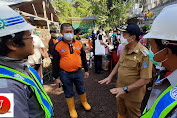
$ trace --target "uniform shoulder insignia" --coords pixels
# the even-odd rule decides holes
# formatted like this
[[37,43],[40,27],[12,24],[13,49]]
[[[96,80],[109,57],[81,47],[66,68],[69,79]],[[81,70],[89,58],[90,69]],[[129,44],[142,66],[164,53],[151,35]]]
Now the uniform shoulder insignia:
[[143,65],[143,68],[148,68],[149,64],[146,62],[145,62],[141,65]]
[[149,54],[149,53],[146,49],[142,48],[139,50],[142,52],[144,56],[148,56]]

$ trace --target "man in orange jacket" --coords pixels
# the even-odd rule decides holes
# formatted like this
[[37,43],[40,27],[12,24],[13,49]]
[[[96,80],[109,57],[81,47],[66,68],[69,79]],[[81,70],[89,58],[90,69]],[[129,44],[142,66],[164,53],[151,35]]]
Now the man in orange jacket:
[[[92,108],[91,107],[88,103],[86,97],[85,89],[83,83],[83,78],[84,78],[81,67],[83,66],[85,70],[85,78],[87,78],[89,77],[88,68],[85,51],[83,50],[82,43],[79,41],[73,38],[74,36],[74,31],[72,25],[68,23],[65,23],[61,25],[61,32],[64,37],[63,37],[61,41],[57,43],[54,47],[52,65],[53,63],[53,75],[55,79],[55,83],[59,85],[60,84],[58,83],[63,84],[63,88],[66,99],[68,106],[71,118],[76,118],[78,117],[77,113],[75,109],[74,98],[73,84],[75,85],[77,93],[78,93],[81,99],[82,105],[84,106],[85,110],[89,110]],[[60,81],[58,78],[60,75]]]

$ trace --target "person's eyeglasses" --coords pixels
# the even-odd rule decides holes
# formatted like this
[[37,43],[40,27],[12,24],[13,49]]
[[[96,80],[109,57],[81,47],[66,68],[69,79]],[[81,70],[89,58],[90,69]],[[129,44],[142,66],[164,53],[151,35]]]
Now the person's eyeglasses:
[[23,40],[25,40],[29,39],[33,40],[33,37],[29,38],[23,38]]

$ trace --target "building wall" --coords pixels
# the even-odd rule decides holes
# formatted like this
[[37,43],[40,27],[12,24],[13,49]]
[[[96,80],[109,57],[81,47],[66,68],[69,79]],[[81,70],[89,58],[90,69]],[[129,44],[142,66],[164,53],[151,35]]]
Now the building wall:
[[136,2],[130,10],[129,13],[130,17],[133,17],[141,13],[142,9],[142,7],[140,7],[140,0],[136,0]]
[[146,11],[156,7],[168,1],[172,1],[170,0],[142,0],[141,3],[143,7],[143,10]]

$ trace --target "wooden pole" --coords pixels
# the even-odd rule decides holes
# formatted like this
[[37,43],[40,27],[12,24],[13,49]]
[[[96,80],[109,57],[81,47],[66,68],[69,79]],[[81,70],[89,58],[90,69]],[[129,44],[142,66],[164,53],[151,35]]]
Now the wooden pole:
[[36,16],[37,16],[37,14],[34,4],[32,4],[33,9]]
[[53,23],[53,13],[51,13],[51,20]]
[[42,2],[43,6],[44,16],[44,18],[47,18],[46,8],[45,5],[45,1]]
[[51,23],[48,21],[47,14],[45,5],[45,1],[42,1],[44,14],[44,18],[46,18],[47,20],[47,29],[50,30],[49,24]]

